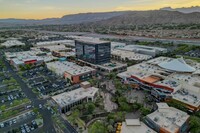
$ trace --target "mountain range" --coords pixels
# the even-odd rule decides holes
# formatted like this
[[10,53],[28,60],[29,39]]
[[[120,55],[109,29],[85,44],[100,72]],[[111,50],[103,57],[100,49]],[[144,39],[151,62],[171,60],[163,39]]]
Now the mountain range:
[[160,9],[160,10],[173,11],[178,11],[183,13],[187,13],[200,12],[200,6],[194,6],[192,7],[188,7],[178,8],[174,8],[174,9],[170,7],[165,7]]
[[61,18],[49,18],[40,20],[30,19],[16,19],[12,18],[8,19],[0,19],[0,27],[22,26],[26,26],[45,25],[58,25],[73,24],[90,23],[94,23],[102,25],[115,25],[128,24],[137,25],[154,24],[175,23],[187,24],[192,23],[200,23],[200,7],[182,8],[173,9],[170,7],[166,7],[159,10],[139,11],[119,11],[115,12],[93,13],[83,13],[70,15],[66,15]]

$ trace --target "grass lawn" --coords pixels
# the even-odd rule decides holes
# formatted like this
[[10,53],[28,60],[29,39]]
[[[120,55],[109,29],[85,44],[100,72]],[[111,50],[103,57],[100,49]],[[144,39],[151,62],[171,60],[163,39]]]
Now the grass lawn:
[[35,119],[35,120],[38,126],[39,124],[39,126],[43,125],[43,119],[37,118],[39,119]]

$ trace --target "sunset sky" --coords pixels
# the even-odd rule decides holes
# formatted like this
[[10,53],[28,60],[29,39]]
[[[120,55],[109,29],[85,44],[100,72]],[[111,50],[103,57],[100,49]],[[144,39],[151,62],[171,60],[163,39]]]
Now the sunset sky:
[[92,12],[101,12],[112,11],[133,10],[141,10],[158,9],[164,7],[170,6],[174,8],[181,7],[200,6],[200,0],[0,0],[0,18],[20,18],[35,19],[39,19],[57,17],[62,17],[63,15],[79,13]]

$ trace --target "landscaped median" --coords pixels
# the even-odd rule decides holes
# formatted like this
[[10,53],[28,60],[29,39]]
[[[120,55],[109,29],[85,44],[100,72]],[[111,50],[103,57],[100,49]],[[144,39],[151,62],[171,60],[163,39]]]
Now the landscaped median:
[[26,98],[22,100],[14,100],[13,104],[9,106],[3,105],[0,107],[0,113],[1,111],[0,116],[0,120],[5,120],[20,114],[27,111],[26,109],[26,105],[31,102],[30,101],[30,100]]
[[58,115],[54,115],[53,114],[52,119],[55,125],[60,131],[64,131],[66,128],[65,123],[64,125],[63,120],[62,122]]

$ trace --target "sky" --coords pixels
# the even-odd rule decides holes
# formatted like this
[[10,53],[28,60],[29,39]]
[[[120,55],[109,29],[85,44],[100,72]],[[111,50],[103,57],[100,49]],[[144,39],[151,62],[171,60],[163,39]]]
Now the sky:
[[169,6],[173,8],[184,7],[196,6],[200,6],[200,0],[0,0],[0,18],[12,18],[31,19],[56,18],[64,16],[64,15],[80,13],[93,12],[102,12],[113,11],[134,10],[148,10],[159,9],[163,7],[167,7]]

